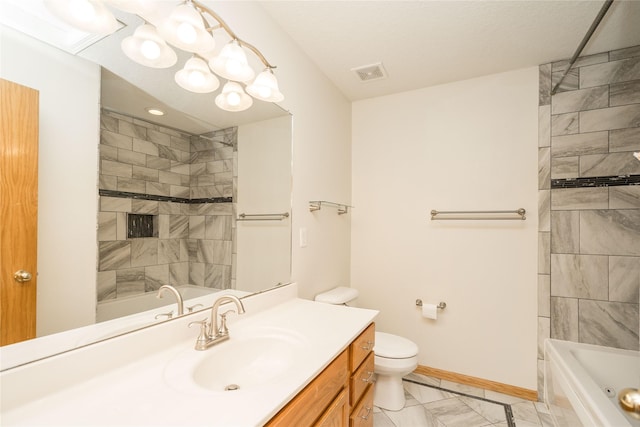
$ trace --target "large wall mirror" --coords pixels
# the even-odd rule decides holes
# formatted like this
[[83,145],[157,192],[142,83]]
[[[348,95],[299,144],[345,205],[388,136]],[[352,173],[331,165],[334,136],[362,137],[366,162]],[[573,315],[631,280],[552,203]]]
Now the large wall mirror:
[[[38,214],[39,234],[56,230],[58,242],[38,249],[37,339],[8,346],[28,348],[34,359],[168,319],[160,314],[173,310],[174,300],[167,295],[161,300],[156,299],[157,289],[165,283],[178,287],[190,299],[222,291],[250,295],[289,281],[291,270],[291,114],[274,104],[256,101],[251,109],[235,113],[218,110],[213,101],[216,94],[194,94],[181,89],[172,78],[181,65],[162,70],[145,68],[128,60],[118,46],[142,21],[138,16],[123,14],[116,16],[125,26],[114,34],[81,48],[79,52],[67,52],[49,44],[46,19],[19,8],[13,0],[3,6],[19,14],[2,19],[2,64],[2,77],[40,90],[40,157],[47,156],[48,161],[41,161],[39,181],[47,183],[65,179],[82,184],[85,190],[58,188],[52,197],[50,190],[42,189],[39,199],[54,197],[53,201],[43,200]],[[64,347],[50,345],[58,332],[84,329],[97,322],[106,323],[153,309],[153,318],[121,324],[107,335],[86,333]],[[61,272],[43,265],[63,259],[74,243],[95,248],[87,259],[95,259],[93,279],[62,269],[73,261],[60,262]],[[93,221],[66,220],[49,214],[48,206],[66,204],[69,213],[76,207],[96,205]],[[165,110],[165,116],[150,116],[145,111],[149,106]],[[55,94],[53,103],[49,91],[66,90],[65,95]],[[52,166],[52,156],[61,159]],[[12,367],[8,361],[1,369]],[[65,131],[65,137],[53,135]]]

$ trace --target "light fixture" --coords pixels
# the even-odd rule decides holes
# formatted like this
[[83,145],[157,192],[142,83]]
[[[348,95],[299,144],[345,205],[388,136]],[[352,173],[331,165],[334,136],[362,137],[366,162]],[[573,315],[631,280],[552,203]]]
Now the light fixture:
[[191,2],[189,0],[184,4],[178,6],[164,22],[158,26],[159,33],[172,45],[188,52],[205,52],[213,50],[215,46],[213,37],[205,28],[204,19]]
[[124,53],[131,59],[139,64],[154,68],[167,68],[173,66],[177,61],[177,55],[157,33],[155,27],[149,24],[143,24],[137,28],[132,36],[127,37],[122,41],[121,46]]
[[204,60],[198,57],[193,57],[186,62],[183,68],[175,74],[175,81],[184,89],[197,93],[207,93],[215,91],[220,85],[219,80],[211,73],[207,64]]
[[149,114],[157,116],[161,116],[165,115],[165,112],[157,108],[153,107],[148,107],[150,108],[146,108],[146,110]]
[[257,76],[253,83],[247,86],[246,90],[248,94],[259,100],[270,102],[279,102],[283,100],[284,96],[279,90],[277,81],[271,69],[267,68]]
[[246,94],[242,87],[238,82],[230,81],[223,86],[222,93],[215,98],[215,102],[218,107],[226,111],[236,112],[245,110],[252,106],[253,102],[252,98]]
[[[154,68],[170,68],[177,62],[178,56],[169,45],[195,54],[191,59],[187,60],[183,68],[175,73],[175,80],[178,85],[187,90],[198,93],[214,92],[221,85],[218,79],[211,71],[228,80],[220,94],[214,99],[217,106],[228,111],[242,111],[253,105],[253,98],[268,102],[279,102],[284,99],[273,71],[276,67],[270,64],[258,49],[237,36],[218,14],[196,0],[184,0],[165,18],[159,18],[167,15],[159,11],[158,0],[44,0],[53,14],[73,26],[88,32],[101,33],[110,33],[117,30],[118,22],[102,1],[125,12],[136,14],[145,20],[145,24],[138,27],[131,36],[126,37],[121,43],[121,48],[128,57],[139,64]],[[214,55],[215,44],[213,32],[217,30],[223,30],[230,40],[222,49],[218,55]],[[265,68],[256,78],[247,58],[246,51],[253,53]],[[247,85],[246,93],[239,81]]]
[[112,33],[118,29],[119,25],[117,21],[113,15],[100,0],[45,0],[45,5],[52,14],[71,26],[89,33],[106,34]]
[[214,72],[224,78],[235,81],[248,82],[256,75],[248,64],[246,55],[236,39],[225,45],[219,55],[210,60],[209,65]]

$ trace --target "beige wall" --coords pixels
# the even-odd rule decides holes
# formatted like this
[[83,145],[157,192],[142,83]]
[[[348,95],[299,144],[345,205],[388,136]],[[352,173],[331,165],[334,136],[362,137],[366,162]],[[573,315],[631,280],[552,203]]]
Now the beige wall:
[[[530,68],[353,103],[353,153],[352,286],[360,290],[360,305],[381,310],[377,325],[380,330],[400,334],[416,342],[420,348],[419,364],[531,389],[536,389],[537,148],[537,68]],[[522,208],[527,210],[527,221],[430,221],[430,210],[493,210]],[[422,318],[414,303],[418,297],[426,303],[447,302],[447,307],[435,322]]]

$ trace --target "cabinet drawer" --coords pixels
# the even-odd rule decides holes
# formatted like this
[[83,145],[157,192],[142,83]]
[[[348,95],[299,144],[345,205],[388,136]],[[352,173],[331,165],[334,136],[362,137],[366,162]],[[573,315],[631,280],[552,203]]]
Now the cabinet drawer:
[[350,382],[350,404],[352,407],[356,404],[370,384],[373,385],[374,379],[374,353],[371,351],[365,360],[351,377]]
[[317,420],[330,405],[334,399],[344,387],[348,384],[349,376],[347,351],[344,351],[290,402],[274,417],[267,424],[267,426],[281,426],[285,427],[296,426],[310,426]]
[[350,371],[354,372],[373,349],[375,344],[375,326],[373,323],[356,338],[350,346]]
[[373,385],[369,385],[360,401],[352,411],[350,418],[349,425],[351,427],[373,427],[373,407],[374,389]]

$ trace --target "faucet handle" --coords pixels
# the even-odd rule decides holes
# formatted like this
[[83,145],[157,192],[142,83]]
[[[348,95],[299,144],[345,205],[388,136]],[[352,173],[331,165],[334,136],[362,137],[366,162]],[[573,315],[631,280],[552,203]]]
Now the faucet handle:
[[162,317],[166,317],[167,319],[171,319],[173,316],[173,311],[169,311],[171,312],[162,313],[158,314],[153,318],[158,319],[159,319]]
[[207,329],[209,325],[207,321],[209,319],[205,318],[198,321],[189,322],[188,326],[190,329],[192,325],[200,324],[200,332],[196,341],[195,348],[197,350],[201,350],[205,349],[208,341],[208,336]]
[[198,306],[200,307],[204,307],[204,305],[199,303],[192,306],[187,307],[188,312],[190,313],[194,311]]
[[235,310],[229,310],[219,315],[221,316],[220,317],[220,324],[219,328],[217,332],[218,335],[228,335],[229,331],[226,324],[227,318],[226,319],[227,314],[231,313],[231,312],[235,313]]

